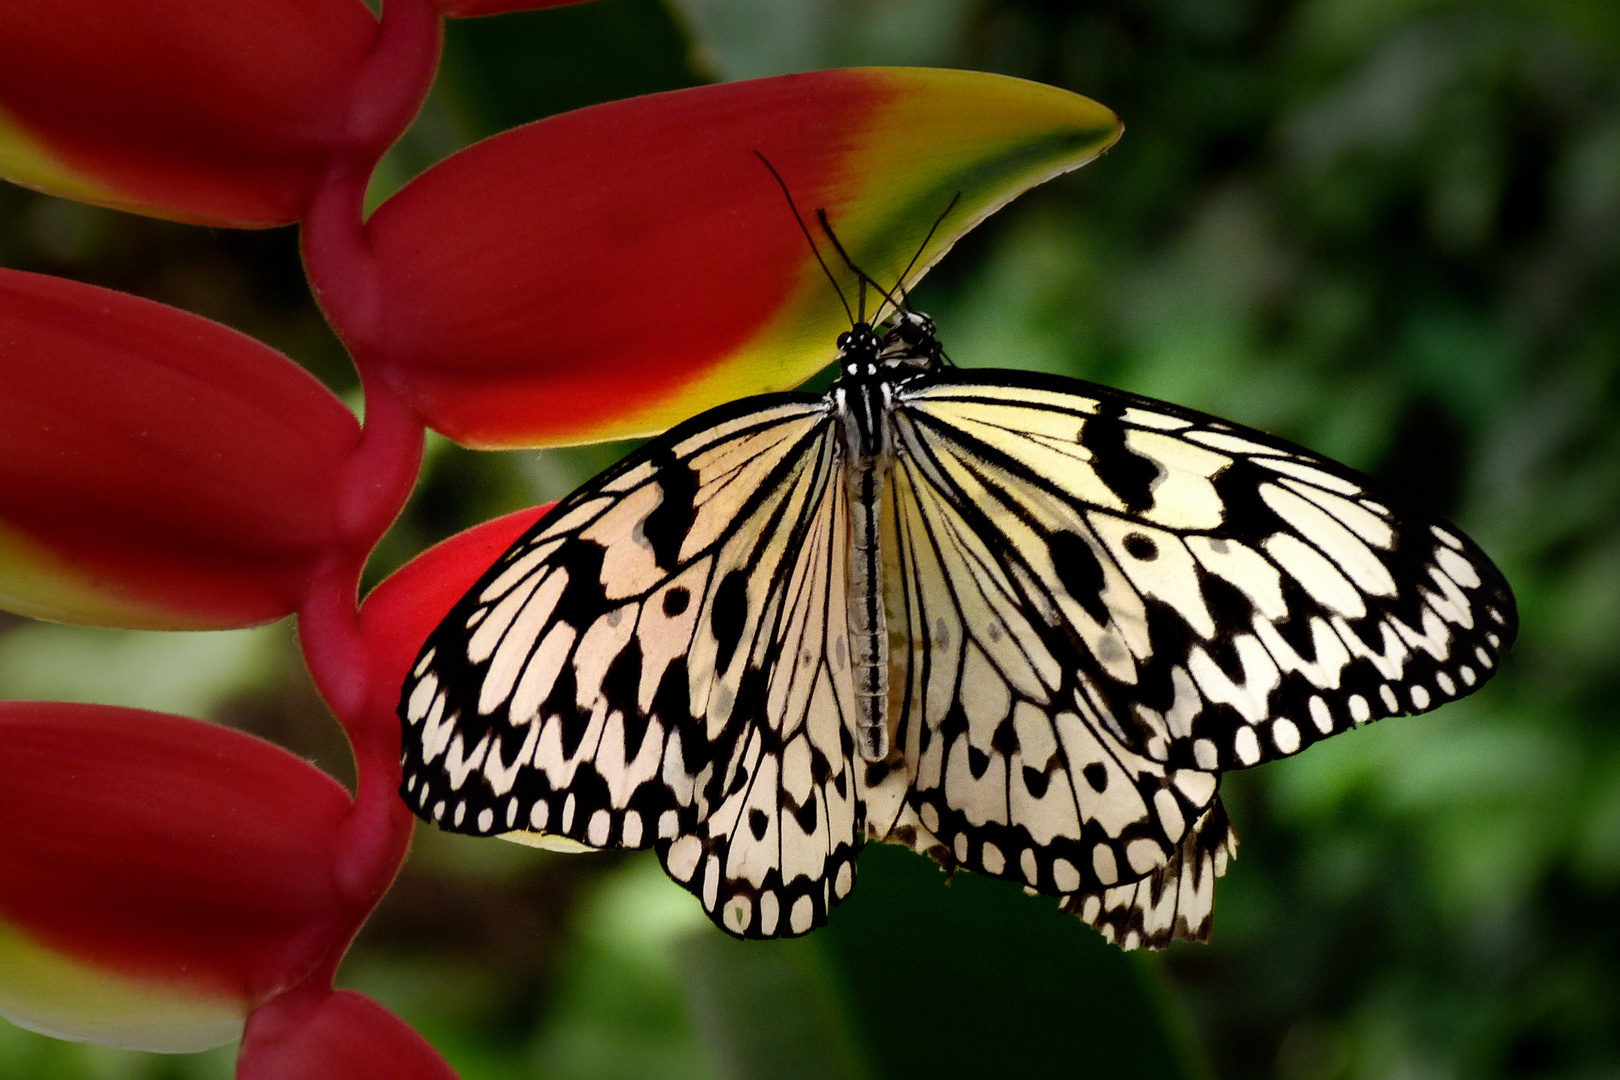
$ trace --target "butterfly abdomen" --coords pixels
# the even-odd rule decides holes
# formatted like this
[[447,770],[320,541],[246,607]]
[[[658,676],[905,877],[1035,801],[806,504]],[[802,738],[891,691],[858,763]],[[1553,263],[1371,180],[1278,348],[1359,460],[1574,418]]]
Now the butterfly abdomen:
[[884,605],[880,527],[883,515],[882,498],[892,453],[888,398],[883,381],[856,380],[834,391],[845,457],[851,534],[848,563],[847,616],[850,651],[850,670],[856,701],[859,750],[865,761],[880,761],[888,755],[888,635]]

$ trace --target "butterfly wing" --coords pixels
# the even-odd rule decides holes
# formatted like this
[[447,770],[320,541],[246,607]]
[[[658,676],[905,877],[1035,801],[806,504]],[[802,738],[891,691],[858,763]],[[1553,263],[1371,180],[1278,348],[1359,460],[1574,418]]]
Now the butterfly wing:
[[[900,447],[891,476],[894,567],[889,579],[891,643],[891,713],[900,719],[895,740],[912,781],[909,801],[928,847],[943,848],[950,864],[1009,878],[1054,896],[1100,891],[1160,870],[1173,856],[1191,824],[1205,816],[1216,794],[1214,773],[1153,758],[1112,716],[1095,686],[1103,640],[1080,637],[1032,517],[999,504],[996,495],[964,473],[965,462],[952,445],[920,437],[902,409]],[[1020,504],[1043,496],[1037,489],[1012,496]]]
[[655,847],[671,876],[700,897],[711,917],[733,933],[767,937],[810,930],[851,887],[862,812],[843,718],[850,714],[849,679],[833,676],[844,632],[845,507],[830,413],[823,399],[776,394],[711,411],[657,439],[562,502],[504,555],[452,610],[426,644],[400,699],[404,741],[402,796],[420,815],[449,829],[483,835],[527,830],[598,847]]
[[1164,866],[1137,881],[1098,891],[1062,896],[1059,907],[1097,928],[1106,939],[1128,950],[1139,947],[1164,948],[1173,940],[1207,941],[1211,932],[1215,879],[1223,874],[1238,842],[1218,796],[1209,810],[1190,830]]
[[[1147,941],[1207,931],[1206,868],[1218,874],[1229,851],[1229,830],[1214,794],[1218,772],[1288,755],[1321,738],[1383,716],[1424,711],[1469,692],[1486,678],[1517,630],[1512,594],[1491,562],[1455,528],[1345,468],[1288,443],[1198,413],[1086,383],[1019,372],[943,372],[905,384],[898,393],[894,529],[909,595],[889,598],[907,631],[903,744],[916,776],[912,799],[921,822],[959,863],[1060,895],[1091,919]],[[1167,896],[1183,910],[1166,918]]]

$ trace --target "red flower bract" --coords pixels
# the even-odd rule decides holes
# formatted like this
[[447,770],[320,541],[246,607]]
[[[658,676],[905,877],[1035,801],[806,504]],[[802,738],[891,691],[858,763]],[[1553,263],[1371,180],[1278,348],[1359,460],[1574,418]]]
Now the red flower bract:
[[377,680],[385,689],[401,686],[425,639],[455,603],[502,554],[551,507],[549,503],[509,514],[482,524],[441,542],[389,577],[367,596],[360,610],[361,630],[376,665]]
[[0,270],[0,538],[0,564],[12,572],[0,584],[6,607],[38,617],[110,625],[188,628],[243,626],[281,618],[300,605],[313,565],[337,539],[333,507],[338,470],[359,441],[359,427],[350,412],[327,390],[288,359],[243,335],[169,307],[57,278]]
[[[0,702],[0,818],[8,823],[0,843],[0,923],[68,962],[155,987],[178,998],[235,1005],[240,1015],[306,976],[324,950],[308,948],[314,938],[330,947],[353,903],[338,892],[332,865],[350,802],[343,788],[308,763],[264,741],[215,725],[138,710],[52,703]],[[11,1015],[50,1031],[51,1019],[23,1008]],[[26,996],[31,988],[11,987],[11,997]]]
[[119,207],[206,224],[249,227],[297,221],[313,195],[331,153],[342,145],[353,83],[377,36],[377,21],[361,0],[188,0],[184,3],[140,4],[86,0],[10,0],[0,8],[0,124],[8,119],[30,146],[29,169],[12,174],[26,182]]
[[454,1074],[419,1034],[394,1015],[355,991],[317,991],[285,995],[255,1013],[245,1032],[238,1080],[281,1080],[290,1076],[302,1080],[453,1080]]
[[[381,206],[366,227],[379,267],[383,363],[395,388],[437,429],[471,446],[565,443],[653,433],[724,399],[795,386],[828,362],[845,316],[761,155],[780,172],[805,214],[825,206],[855,260],[880,280],[894,281],[915,255],[911,284],[966,230],[1024,188],[1088,161],[1112,143],[1120,128],[1112,112],[1075,95],[1007,77],[922,69],[858,69],[811,73],[653,95],[563,114],[489,139],[437,165]],[[957,206],[923,252],[916,249],[953,198]]]

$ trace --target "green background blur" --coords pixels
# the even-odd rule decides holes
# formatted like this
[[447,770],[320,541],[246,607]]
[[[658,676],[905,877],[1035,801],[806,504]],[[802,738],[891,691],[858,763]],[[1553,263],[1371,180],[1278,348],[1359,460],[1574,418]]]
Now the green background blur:
[[[1518,592],[1524,630],[1497,681],[1436,714],[1351,732],[1296,759],[1228,777],[1223,787],[1243,845],[1218,894],[1214,944],[1126,957],[1047,901],[969,874],[952,883],[906,851],[868,848],[858,890],[824,931],[794,942],[742,946],[718,934],[648,855],[561,856],[420,830],[409,862],[346,961],[341,977],[417,1024],[468,1079],[645,1080],[976,1077],[1379,1078],[1620,1078],[1620,296],[1620,4],[1613,0],[1112,0],[1084,5],[1020,0],[604,0],[593,5],[451,24],[441,78],[420,120],[384,164],[375,198],[472,139],[569,107],[700,82],[858,63],[938,64],[1007,72],[1082,91],[1117,110],[1128,130],[1096,164],[1029,194],[965,239],[916,294],[959,363],[1064,371],[1200,408],[1281,434],[1364,469],[1455,518],[1497,559]],[[285,351],[353,400],[353,375],[305,291],[291,229],[244,235],[147,221],[0,186],[0,264],[64,275],[159,299],[236,326]],[[0,623],[0,695],[134,704],[217,720],[264,734],[351,780],[346,748],[304,675],[287,625],[229,634],[136,635],[11,621]],[[418,494],[376,557],[372,580],[432,541],[491,515],[561,495],[618,454],[612,446],[538,454],[481,455],[434,440]],[[57,1043],[0,1023],[0,1079],[226,1077],[233,1050],[169,1059]]]

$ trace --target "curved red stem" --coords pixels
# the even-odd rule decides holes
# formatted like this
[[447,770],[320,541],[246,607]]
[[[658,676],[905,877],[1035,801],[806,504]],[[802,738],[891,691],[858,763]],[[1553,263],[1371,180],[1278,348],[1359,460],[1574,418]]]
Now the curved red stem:
[[342,469],[338,486],[338,542],[317,568],[299,611],[300,642],[315,683],[341,724],[353,748],[359,783],[332,869],[352,911],[351,924],[314,975],[329,977],[354,933],[393,878],[408,845],[413,819],[397,797],[399,730],[393,711],[398,688],[376,685],[357,612],[359,581],[368,556],[408,499],[420,468],[424,434],[423,422],[385,385],[378,333],[387,308],[362,217],[366,185],[381,156],[419,108],[434,76],[442,38],[440,18],[429,0],[386,0],[374,48],[357,80],[342,143],[335,147],[322,183],[305,216],[301,236],[306,271],[318,303],[349,351],[360,374],[365,403],[362,435]]

